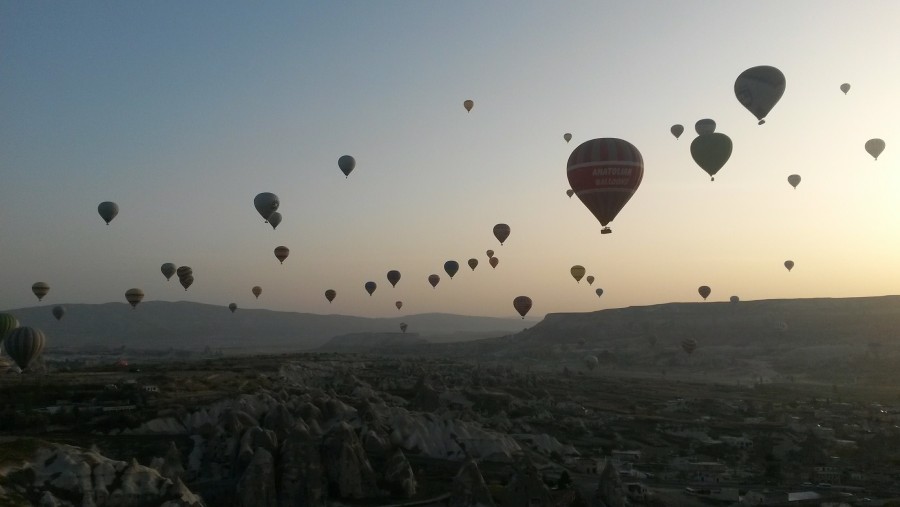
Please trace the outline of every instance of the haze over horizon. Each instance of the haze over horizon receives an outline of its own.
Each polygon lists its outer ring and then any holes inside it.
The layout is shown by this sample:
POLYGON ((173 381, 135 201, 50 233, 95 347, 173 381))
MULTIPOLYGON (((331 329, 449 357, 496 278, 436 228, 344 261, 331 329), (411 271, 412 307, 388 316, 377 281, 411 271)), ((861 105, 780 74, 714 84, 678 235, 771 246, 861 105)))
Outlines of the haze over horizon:
POLYGON ((147 300, 187 301, 284 311, 386 317, 434 312, 517 318, 512 298, 527 294, 534 301, 529 320, 553 313, 701 300, 696 287, 711 286, 710 301, 871 296, 900 293, 900 237, 897 233, 900 123, 900 31, 900 4, 893 2, 757 2, 752 9, 691 0, 677 3, 630 2, 619 6, 578 0, 560 4, 501 2, 372 3, 363 1, 188 4, 178 3, 0 3, 0 151, 1 309, 123 301, 127 288, 142 287, 147 300), (618 137, 633 143, 644 156, 643 184, 603 236, 598 222, 577 198, 567 198, 566 159, 579 143, 598 137, 618 137), (762 125, 735 99, 733 85, 740 72, 756 65, 774 65, 786 75, 786 92, 762 125), (734 141, 734 152, 714 182, 693 162, 689 149, 697 119, 710 118, 734 141), (278 194, 284 221, 274 232, 252 206, 260 191, 278 194), (195 282, 187 292, 159 272, 165 261, 193 267, 195 282), (117 202, 121 213, 107 227, 96 212, 98 203, 117 202), (862 147, 871 138, 883 138, 888 146, 875 162, 862 147), (497 222, 511 225, 511 236, 502 247, 490 231, 497 222), (346 179, 336 164, 345 153, 356 157, 357 167, 346 179), (568 271, 578 263, 598 280, 574 282, 568 271), (30 291, 39 280, 52 288, 41 304, 30 291), (279 244, 292 250, 282 266, 272 253, 279 244), (442 268, 452 258, 461 269, 451 281, 442 268), (395 289, 384 276, 392 268, 403 274, 395 289), (493 248, 501 263, 491 270, 485 250, 493 248), (686 132, 676 141, 668 129, 682 123, 686 132), (795 190, 785 180, 794 172, 803 178, 795 190), (362 287, 370 279, 379 285, 372 297, 362 287), (433 272, 442 277, 435 289, 425 279, 433 272), (323 295, 327 288, 339 294, 330 305, 323 295), (474 273, 464 264, 471 257, 480 261, 474 273), (249 290, 256 284, 264 289, 257 301, 249 290), (782 263, 789 258, 797 263, 789 274, 782 263))

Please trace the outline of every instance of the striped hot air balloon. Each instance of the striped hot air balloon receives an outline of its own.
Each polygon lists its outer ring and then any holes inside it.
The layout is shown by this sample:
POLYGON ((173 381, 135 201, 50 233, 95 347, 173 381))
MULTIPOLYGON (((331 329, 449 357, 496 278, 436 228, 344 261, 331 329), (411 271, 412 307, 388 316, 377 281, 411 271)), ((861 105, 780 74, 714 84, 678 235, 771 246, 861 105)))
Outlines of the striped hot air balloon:
POLYGON ((38 357, 40 356, 45 346, 46 340, 45 336, 41 330, 29 327, 17 327, 9 332, 4 340, 5 349, 7 353, 23 371, 38 357))

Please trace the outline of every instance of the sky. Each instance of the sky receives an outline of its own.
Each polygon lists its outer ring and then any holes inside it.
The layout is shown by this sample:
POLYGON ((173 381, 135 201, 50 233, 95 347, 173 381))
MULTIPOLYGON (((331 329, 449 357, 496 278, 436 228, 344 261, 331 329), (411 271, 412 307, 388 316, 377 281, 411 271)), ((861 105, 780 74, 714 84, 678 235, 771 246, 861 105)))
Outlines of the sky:
POLYGON ((140 287, 148 300, 191 301, 248 308, 384 317, 429 312, 516 317, 511 300, 525 294, 535 302, 529 316, 698 300, 697 286, 710 285, 712 301, 900 294, 900 29, 900 3, 893 1, 761 1, 747 4, 707 1, 355 1, 191 2, 163 1, 1 2, 0 14, 0 309, 59 304, 123 302, 126 289, 140 287), (577 197, 567 198, 566 159, 580 142, 612 136, 632 142, 644 156, 644 181, 604 236, 599 223, 577 197), (758 65, 774 65, 786 75, 786 92, 762 125, 734 98, 734 81, 743 70, 758 65), (714 182, 693 162, 689 149, 697 119, 712 118, 734 144, 733 154, 714 182), (252 207, 259 192, 277 193, 284 222, 274 231, 252 207), (187 292, 159 272, 164 262, 193 267, 195 281, 187 292), (107 227, 96 211, 102 200, 119 203, 119 215, 107 227), (876 162, 862 147, 869 138, 883 138, 888 146, 876 162), (356 157, 357 167, 346 179, 336 164, 345 153, 356 157), (512 234, 502 247, 492 235, 494 224, 509 223, 512 234), (568 272, 578 263, 597 281, 576 283, 568 272), (39 280, 52 288, 41 304, 30 290, 39 280), (451 258, 462 266, 451 281, 442 268, 451 258), (279 244, 292 250, 282 266, 272 252, 279 244), (394 289, 385 278, 393 268, 403 275, 394 289), (674 123, 686 128, 677 141, 668 130, 674 123), (496 270, 488 266, 488 248, 500 259, 496 270), (796 190, 786 180, 793 173, 803 176, 796 190), (379 285, 372 297, 363 288, 370 279, 379 285), (432 272, 442 277, 435 289, 426 280, 432 272), (331 305, 324 298, 326 288, 338 291, 331 305), (470 257, 480 261, 474 273, 465 264, 470 257), (258 300, 250 292, 256 284, 264 290, 258 300))

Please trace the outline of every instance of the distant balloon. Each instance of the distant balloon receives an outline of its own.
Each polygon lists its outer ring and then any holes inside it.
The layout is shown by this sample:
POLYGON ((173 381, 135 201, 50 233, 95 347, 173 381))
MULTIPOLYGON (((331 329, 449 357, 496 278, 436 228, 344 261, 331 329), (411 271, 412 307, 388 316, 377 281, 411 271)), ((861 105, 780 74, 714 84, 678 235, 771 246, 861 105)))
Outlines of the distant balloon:
POLYGON ((131 305, 133 309, 141 302, 144 297, 144 293, 141 289, 137 288, 133 288, 126 291, 125 294, 126 301, 131 305))
POLYGON ((588 369, 592 371, 599 366, 599 361, 597 357, 592 355, 585 357, 585 365, 588 369))
POLYGON ((290 251, 288 247, 284 246, 279 246, 274 249, 274 254, 281 264, 283 264, 283 262, 289 255, 290 251))
POLYGON ((801 182, 801 178, 798 174, 793 174, 788 177, 788 181, 791 186, 796 189, 796 188, 799 184, 801 182))
POLYGON ((457 262, 453 260, 449 260, 444 263, 444 269, 451 279, 452 279, 454 275, 458 272, 459 266, 457 262))
POLYGON ((848 83, 844 83, 840 86, 840 90, 846 95, 850 89, 851 85, 848 83))
POLYGON ((782 97, 786 87, 786 82, 784 74, 776 68, 771 66, 758 66, 746 70, 739 75, 734 84, 735 95, 739 102, 746 108, 759 120, 758 125, 765 124, 765 118, 782 97))
POLYGON ((193 283, 194 281, 194 278, 191 274, 186 276, 179 279, 180 283, 183 287, 186 292, 193 283))
POLYGON ((570 268, 570 274, 576 281, 580 283, 580 281, 585 274, 586 270, 583 266, 579 265, 575 265, 570 268))
POLYGON ((567 189, 566 192, 567 196, 570 198, 574 195, 575 191, 571 189, 567 189))
POLYGON ((670 129, 670 131, 675 138, 678 140, 684 131, 684 126, 679 124, 674 124, 670 129))
POLYGON ((370 281, 365 283, 365 289, 370 296, 373 294, 377 287, 377 286, 376 282, 370 281))
POLYGON ((329 303, 330 303, 335 299, 336 295, 336 291, 332 289, 329 289, 325 291, 325 296, 329 303))
POLYGON ((280 205, 280 200, 274 193, 265 192, 257 195, 254 199, 254 206, 258 212, 264 219, 267 223, 271 215, 277 211, 280 205))
POLYGON ((695 132, 699 135, 711 134, 715 132, 717 125, 715 121, 707 118, 699 120, 695 123, 695 132))
POLYGON ((52 314, 57 320, 61 320, 61 318, 65 315, 66 311, 64 307, 62 306, 54 306, 52 310, 52 314))
POLYGON ((592 285, 595 280, 595 278, 593 275, 589 275, 586 277, 586 281, 587 281, 589 285, 592 285))
POLYGON ((108 201, 104 201, 98 205, 98 212, 107 225, 116 217, 119 211, 119 207, 116 203, 108 201))
POLYGON ((164 276, 168 281, 176 272, 176 268, 175 264, 171 263, 164 263, 161 267, 161 271, 164 276))
POLYGON ((475 258, 471 258, 468 260, 468 264, 470 268, 474 271, 476 268, 478 264, 478 260, 475 258))
POLYGON ((731 139, 727 135, 720 133, 713 133, 698 136, 691 142, 691 154, 696 163, 706 172, 711 176, 711 181, 714 181, 714 176, 725 164, 731 156, 733 147, 731 139))
POLYGON ((399 310, 401 309, 403 305, 402 301, 396 301, 395 304, 396 308, 399 310))
POLYGON ((428 281, 431 285, 434 289, 438 283, 439 283, 440 279, 439 275, 435 274, 432 274, 428 276, 428 281))
POLYGON ((405 333, 408 327, 408 325, 404 322, 405 323, 400 323, 400 326, 399 326, 402 332, 405 333))
POLYGON ((597 288, 595 291, 596 295, 599 297, 601 297, 602 296, 604 292, 602 288, 597 288))
POLYGON ((50 289, 49 285, 44 282, 37 282, 32 285, 32 291, 39 300, 40 301, 47 295, 50 289))
POLYGON ((532 306, 532 301, 529 297, 525 296, 517 296, 513 302, 513 306, 523 319, 530 310, 532 306))
POLYGON ((510 226, 506 224, 501 223, 497 224, 493 227, 493 233, 502 246, 505 240, 509 237, 510 233, 510 226))
POLYGON ((228 307, 232 314, 233 313, 234 313, 238 307, 237 308, 237 304, 232 302, 232 303, 229 304, 228 307))
POLYGON ((740 302, 740 298, 737 296, 735 295, 730 297, 730 302, 733 303, 738 303, 740 302))
POLYGON ((705 301, 710 294, 711 294, 711 290, 710 287, 706 286, 701 286, 698 288, 698 292, 705 301))
POLYGON ((181 266, 177 268, 176 273, 179 278, 183 278, 187 276, 191 276, 193 274, 192 269, 191 267, 187 266, 181 266))
POLYGON ((790 272, 794 266, 794 262, 791 260, 786 260, 784 263, 785 268, 790 272))
POLYGON ((697 344, 696 340, 692 339, 684 339, 681 343, 682 348, 689 356, 697 349, 697 344))
POLYGON ((572 137, 572 134, 570 133, 565 133, 563 137, 564 139, 567 143, 571 141, 572 137))
POLYGON ((470 112, 474 106, 474 101, 470 100, 465 100, 463 104, 464 104, 464 108, 468 111, 466 112, 470 112))
POLYGON ((494 256, 495 252, 494 251, 489 249, 489 250, 486 251, 486 254, 489 259, 494 256))
POLYGON ((874 138, 865 143, 865 150, 877 161, 878 156, 882 153, 886 146, 885 142, 882 139, 874 138))
POLYGON ((394 288, 399 281, 401 277, 401 275, 399 271, 395 270, 392 270, 387 273, 387 279, 391 284, 394 288))
POLYGON ((344 155, 339 158, 338 162, 338 166, 345 176, 348 177, 355 167, 356 163, 355 158, 349 155, 344 155))
POLYGON ((33 361, 40 356, 45 346, 46 340, 45 335, 39 329, 28 327, 17 327, 9 332, 4 340, 4 344, 6 352, 15 362, 21 370, 25 371, 33 361))
POLYGON ((630 199, 640 185, 643 175, 643 159, 636 147, 624 140, 613 138, 600 138, 587 141, 578 146, 570 155, 567 162, 567 175, 570 186, 582 202, 602 225, 601 235, 613 232, 606 225, 613 220, 630 199))
POLYGON ((496 268, 499 263, 499 259, 496 257, 491 257, 489 260, 489 264, 493 267, 491 268, 496 268))
POLYGON ((17 319, 11 314, 7 313, 0 313, 0 345, 8 332, 17 327, 19 327, 19 323, 17 319))
POLYGON ((262 290, 260 286, 254 286, 251 290, 251 291, 257 299, 261 294, 262 290))
POLYGON ((268 219, 269 224, 272 226, 273 230, 275 230, 282 220, 282 216, 279 211, 278 213, 277 211, 271 214, 268 219))

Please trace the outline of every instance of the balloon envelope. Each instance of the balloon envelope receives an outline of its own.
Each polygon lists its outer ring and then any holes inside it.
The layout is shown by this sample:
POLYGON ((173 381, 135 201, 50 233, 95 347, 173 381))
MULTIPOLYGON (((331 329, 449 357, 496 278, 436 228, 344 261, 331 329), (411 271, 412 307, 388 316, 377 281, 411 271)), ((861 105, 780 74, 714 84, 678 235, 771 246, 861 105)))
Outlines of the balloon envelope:
POLYGON ((841 91, 846 95, 850 89, 851 85, 848 83, 843 83, 840 87, 841 91))
POLYGON ((476 268, 478 264, 478 260, 475 258, 470 258, 467 263, 468 263, 469 267, 474 271, 476 268))
POLYGON ((681 343, 682 348, 689 356, 693 353, 697 347, 697 342, 693 339, 684 339, 681 343))
POLYGON ((643 175, 643 159, 636 147, 626 141, 615 138, 599 138, 584 142, 571 153, 567 163, 567 175, 570 186, 582 202, 597 219, 604 228, 603 233, 612 232, 606 225, 613 220, 630 199, 640 185, 643 175))
POLYGON ((164 276, 168 281, 176 272, 176 268, 175 264, 171 263, 165 263, 161 265, 161 271, 164 276))
POLYGON ((338 162, 338 166, 345 176, 348 177, 355 167, 356 163, 355 158, 349 155, 344 155, 339 158, 338 162))
POLYGON ((494 256, 494 251, 489 249, 489 250, 486 251, 486 254, 489 259, 494 256))
POLYGON ((278 212, 276 211, 271 214, 268 219, 269 224, 272 226, 273 230, 275 230, 282 220, 282 215, 278 212))
POLYGON ((676 139, 680 138, 680 136, 684 131, 684 126, 679 124, 675 124, 669 129, 672 134, 676 139))
POLYGON ((405 323, 401 323, 400 326, 399 326, 402 332, 405 333, 408 327, 409 326, 405 323))
POLYGON ((115 203, 110 201, 106 201, 98 204, 98 212, 107 225, 116 217, 119 211, 119 206, 115 203))
POLYGON ((504 242, 509 236, 511 230, 509 225, 500 223, 502 224, 496 224, 493 228, 493 235, 497 238, 502 246, 504 242))
POLYGON ((567 196, 570 198, 574 195, 575 191, 571 189, 567 189, 566 192, 567 196))
POLYGON ((402 301, 396 301, 395 304, 396 308, 399 310, 401 309, 403 305, 402 301))
POLYGON ((786 260, 784 263, 785 268, 790 272, 794 266, 794 262, 791 260, 786 260))
POLYGON ((236 303, 230 303, 228 306, 228 307, 232 314, 233 313, 236 311, 237 307, 236 303))
POLYGON ((336 295, 336 291, 332 289, 329 289, 325 291, 325 296, 326 298, 329 302, 330 303, 335 299, 336 295))
POLYGON ((765 118, 781 98, 786 88, 786 82, 784 74, 777 68, 770 66, 757 66, 746 70, 739 75, 734 84, 734 93, 739 102, 753 114, 759 121, 760 125, 765 123, 765 118))
POLYGON ((865 143, 865 150, 877 161, 878 156, 882 153, 886 146, 885 142, 881 139, 875 138, 871 139, 865 143))
POLYGON ((187 276, 191 276, 193 272, 192 273, 192 268, 188 266, 181 266, 177 268, 176 273, 179 278, 183 278, 187 276))
POLYGON ((740 298, 737 296, 735 295, 730 297, 730 302, 733 303, 738 303, 740 302, 740 298))
POLYGON ((563 137, 564 137, 564 140, 568 143, 572 138, 572 134, 570 133, 565 133, 563 137))
POLYGON ((7 313, 0 313, 0 342, 1 344, 6 334, 14 328, 19 327, 19 323, 17 319, 11 314, 7 313))
POLYGON ((530 310, 532 306, 532 301, 529 297, 525 296, 519 296, 513 299, 513 306, 523 319, 530 310))
POLYGON ((801 181, 801 177, 797 174, 793 174, 788 177, 788 181, 790 185, 794 188, 798 186, 801 181))
POLYGON ((489 260, 489 264, 493 267, 491 268, 496 268, 499 262, 499 259, 496 257, 491 257, 489 260))
POLYGON ((698 135, 701 135, 714 133, 717 125, 715 121, 707 118, 699 120, 695 123, 695 130, 698 135))
POLYGON ((61 320, 61 318, 65 315, 66 311, 64 307, 62 306, 55 306, 52 310, 52 314, 57 320, 61 320))
POLYGON ((691 144, 691 155, 697 164, 714 179, 715 174, 722 168, 729 159, 733 148, 731 139, 727 135, 720 133, 713 133, 701 135, 694 139, 691 144))
POLYGON ((464 104, 464 108, 469 112, 471 111, 474 106, 474 101, 472 100, 465 100, 463 104, 464 104))
POLYGON ((137 288, 133 288, 126 291, 125 296, 127 302, 131 305, 133 309, 141 302, 144 297, 144 293, 141 289, 137 288))
POLYGON ((50 289, 49 285, 44 282, 37 282, 32 285, 32 291, 39 300, 40 301, 47 295, 50 289))
POLYGON ((4 347, 7 353, 23 371, 27 369, 31 362, 40 356, 45 346, 46 340, 45 335, 39 329, 28 327, 17 327, 9 332, 4 340, 4 347))
POLYGON ((587 281, 589 285, 592 285, 595 280, 595 277, 591 275, 589 275, 586 277, 586 281, 587 281))
POLYGON ((430 283, 433 288, 439 283, 440 279, 439 275, 435 274, 431 274, 428 278, 428 282, 430 283))
POLYGON ((575 265, 570 268, 570 273, 572 277, 577 281, 575 282, 579 282, 585 274, 586 270, 583 266, 579 265, 575 265))
POLYGON ((251 290, 251 291, 257 299, 261 294, 262 290, 260 286, 254 286, 251 290))
POLYGON ((701 286, 698 288, 698 292, 701 296, 705 301, 710 294, 711 294, 711 290, 710 287, 706 286, 701 286))
POLYGON ((393 287, 397 286, 396 285, 399 281, 401 277, 401 273, 397 270, 392 270, 387 273, 387 279, 392 286, 393 287))
POLYGON ((364 286, 367 293, 371 296, 377 288, 377 284, 373 281, 368 281, 370 282, 366 282, 364 286))
POLYGON ((444 269, 451 279, 452 279, 454 275, 458 272, 459 266, 457 262, 453 260, 449 260, 444 263, 444 269))
POLYGON ((598 297, 600 297, 602 296, 604 291, 603 290, 602 288, 597 288, 595 292, 598 297))
POLYGON ((289 255, 290 251, 288 247, 284 246, 279 246, 274 249, 274 254, 281 264, 283 264, 283 262, 289 255))
POLYGON ((254 205, 259 214, 267 221, 273 213, 277 211, 280 205, 280 200, 274 193, 264 192, 257 195, 254 199, 254 205))
POLYGON ((179 279, 180 284, 182 285, 185 291, 187 291, 189 287, 193 284, 194 280, 194 278, 191 274, 186 276, 179 279))

